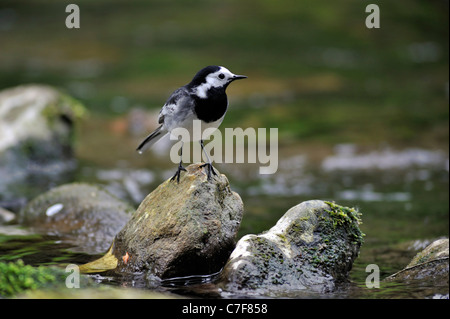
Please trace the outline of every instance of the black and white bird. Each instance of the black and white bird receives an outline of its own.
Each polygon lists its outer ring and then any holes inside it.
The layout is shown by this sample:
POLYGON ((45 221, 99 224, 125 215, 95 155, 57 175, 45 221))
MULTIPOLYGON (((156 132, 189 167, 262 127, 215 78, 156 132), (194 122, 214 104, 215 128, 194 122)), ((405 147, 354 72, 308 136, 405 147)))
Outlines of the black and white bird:
MULTIPOLYGON (((211 128, 216 129, 222 123, 228 107, 228 101, 226 93, 226 89, 230 83, 235 80, 247 78, 246 76, 234 74, 224 67, 220 66, 207 66, 199 71, 194 77, 191 82, 175 90, 168 99, 160 111, 158 121, 160 125, 157 129, 147 136, 136 150, 140 153, 149 148, 161 138, 179 128, 187 129, 190 133, 191 141, 199 140, 202 150, 209 161, 200 167, 206 167, 208 180, 211 178, 211 174, 216 175, 209 157, 204 148, 203 141, 204 136, 196 139, 192 133, 194 120, 200 120, 202 132, 207 129, 211 128)), ((182 144, 180 152, 180 162, 175 175, 170 179, 179 182, 181 171, 186 171, 182 164, 182 144)))

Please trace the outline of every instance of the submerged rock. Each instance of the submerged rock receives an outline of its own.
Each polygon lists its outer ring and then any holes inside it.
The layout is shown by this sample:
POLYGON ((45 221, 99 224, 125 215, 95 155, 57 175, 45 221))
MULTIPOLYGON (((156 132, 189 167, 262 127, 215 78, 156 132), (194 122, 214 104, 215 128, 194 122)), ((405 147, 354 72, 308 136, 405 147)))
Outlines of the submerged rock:
POLYGON ((80 117, 86 109, 77 101, 51 87, 42 85, 25 85, 0 91, 0 206, 17 211, 31 198, 35 196, 44 189, 48 189, 56 183, 67 182, 70 174, 77 167, 73 154, 73 140, 75 119, 80 117))
POLYGON ((445 286, 448 296, 449 270, 449 238, 445 239, 440 239, 435 241, 429 245, 422 251, 417 254, 406 267, 406 268, 390 276, 385 279, 386 282, 390 282, 394 281, 399 282, 422 282, 426 285, 433 286, 445 286))
POLYGON ((354 260, 358 256, 360 247, 363 241, 363 235, 358 226, 360 222, 359 213, 353 209, 317 200, 312 200, 300 204, 288 210, 275 226, 265 233, 258 235, 245 235, 237 244, 221 275, 221 280, 219 284, 225 291, 251 294, 276 296, 303 291, 311 291, 321 293, 332 292, 341 284, 346 282, 354 260))
POLYGON ((19 222, 40 232, 61 237, 66 241, 75 244, 78 250, 89 253, 102 253, 109 247, 112 240, 127 222, 134 211, 133 207, 115 197, 99 187, 92 185, 80 183, 73 183, 64 185, 54 188, 30 201, 20 212, 18 218, 19 222))
POLYGON ((115 238, 111 248, 105 256, 98 260, 82 266, 82 272, 94 272, 110 269, 127 272, 144 271, 150 276, 162 278, 201 274, 209 274, 219 271, 224 265, 235 245, 235 239, 243 213, 243 204, 239 195, 231 190, 227 178, 219 173, 208 181, 204 171, 198 164, 191 164, 182 176, 179 184, 173 181, 167 180, 146 197, 130 220, 115 238))

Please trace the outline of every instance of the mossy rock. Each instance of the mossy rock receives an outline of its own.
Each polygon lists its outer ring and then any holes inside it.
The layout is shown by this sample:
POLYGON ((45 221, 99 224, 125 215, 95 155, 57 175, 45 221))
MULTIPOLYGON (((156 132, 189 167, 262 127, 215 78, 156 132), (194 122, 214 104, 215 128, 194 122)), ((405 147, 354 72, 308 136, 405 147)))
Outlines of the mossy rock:
POLYGON ((61 184, 69 181, 77 166, 74 156, 75 123, 86 114, 86 109, 80 102, 50 86, 42 85, 24 85, 0 91, 0 177, 0 206, 17 211, 31 198, 35 196, 44 189, 49 189, 50 185, 61 184))
POLYGON ((187 166, 187 172, 181 175, 180 183, 168 180, 160 185, 146 197, 130 220, 116 236, 109 251, 100 259, 85 265, 80 266, 83 272, 97 272, 111 270, 122 272, 144 272, 162 279, 181 276, 210 274, 218 271, 223 267, 235 245, 235 239, 243 213, 243 204, 239 195, 231 190, 227 178, 216 170, 217 175, 208 180, 204 170, 198 163, 187 166))
POLYGON ((296 294, 302 291, 308 291, 318 293, 325 293, 334 291, 342 284, 346 283, 354 260, 358 255, 364 236, 359 227, 361 214, 354 209, 318 200, 312 200, 300 204, 288 210, 275 226, 265 233, 258 235, 245 235, 237 244, 221 275, 220 286, 225 290, 231 292, 241 292, 274 296, 296 294))

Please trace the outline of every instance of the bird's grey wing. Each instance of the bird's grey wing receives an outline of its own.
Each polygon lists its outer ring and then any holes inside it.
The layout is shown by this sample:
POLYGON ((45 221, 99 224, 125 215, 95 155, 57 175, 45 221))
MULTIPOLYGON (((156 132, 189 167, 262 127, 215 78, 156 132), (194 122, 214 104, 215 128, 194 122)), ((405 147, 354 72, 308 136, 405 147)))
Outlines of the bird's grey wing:
POLYGON ((173 93, 166 102, 160 112, 158 122, 165 125, 170 131, 170 128, 176 126, 176 123, 182 122, 185 118, 189 116, 193 111, 192 99, 190 98, 189 91, 184 87, 182 87, 173 92, 173 93))
POLYGON ((176 106, 178 102, 181 98, 187 94, 187 90, 183 87, 180 87, 180 88, 174 91, 168 99, 161 110, 159 114, 158 122, 159 124, 163 124, 166 116, 169 115, 169 116, 173 114, 176 108, 176 106))

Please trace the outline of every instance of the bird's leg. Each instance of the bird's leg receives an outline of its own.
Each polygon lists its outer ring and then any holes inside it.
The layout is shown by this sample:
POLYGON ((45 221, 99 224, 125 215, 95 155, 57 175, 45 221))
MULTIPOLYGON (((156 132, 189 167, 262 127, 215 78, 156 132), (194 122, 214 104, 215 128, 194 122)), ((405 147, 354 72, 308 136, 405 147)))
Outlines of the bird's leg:
POLYGON ((177 183, 179 183, 180 179, 181 170, 182 171, 186 171, 186 170, 182 165, 182 156, 183 144, 184 144, 183 141, 180 150, 180 160, 178 168, 176 172, 172 178, 171 177, 170 181, 175 181, 173 180, 177 179, 177 183))
POLYGON ((205 149, 204 148, 203 140, 200 140, 200 143, 202 151, 203 151, 207 158, 208 162, 206 163, 201 165, 200 168, 207 167, 207 177, 209 181, 211 178, 211 173, 216 176, 217 176, 216 172, 215 172, 210 159, 205 149))

